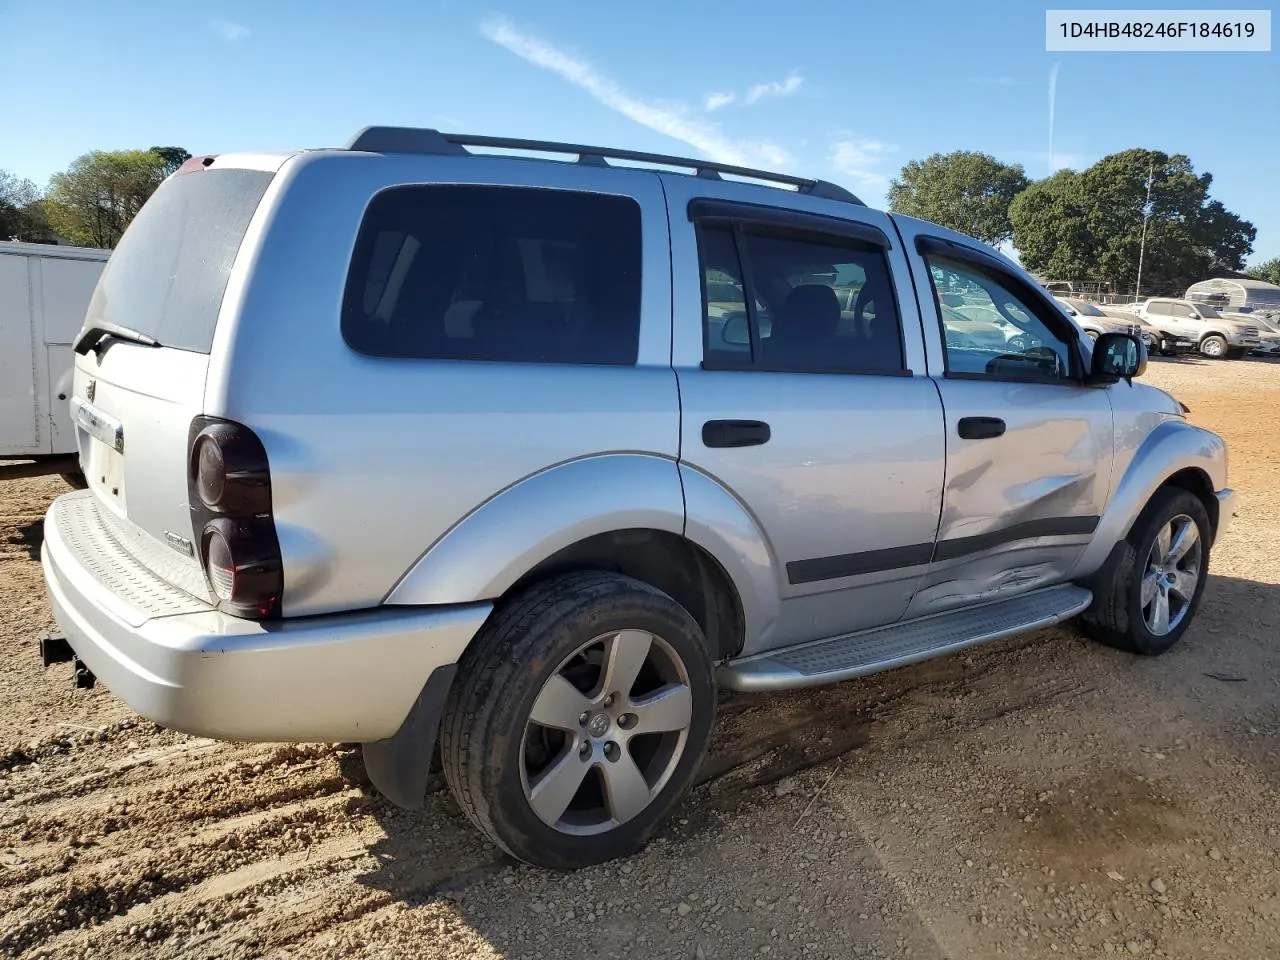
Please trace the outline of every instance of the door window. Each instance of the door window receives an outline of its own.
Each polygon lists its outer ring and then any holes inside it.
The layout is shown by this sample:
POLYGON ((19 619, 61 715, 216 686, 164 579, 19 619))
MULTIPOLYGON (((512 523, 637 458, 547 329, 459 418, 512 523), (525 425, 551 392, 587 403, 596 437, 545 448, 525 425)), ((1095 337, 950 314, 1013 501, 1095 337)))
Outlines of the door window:
POLYGON ((904 366, 901 325, 884 250, 854 238, 820 236, 776 227, 702 224, 698 231, 703 283, 705 366, 790 372, 833 373, 902 373, 904 366))
POLYGON ((1063 328, 1069 321, 1054 322, 1057 316, 1010 289, 1015 285, 999 278, 998 272, 939 255, 928 255, 927 260, 945 341, 947 375, 990 377, 996 379, 1066 380, 1072 377, 1074 342, 1063 328))

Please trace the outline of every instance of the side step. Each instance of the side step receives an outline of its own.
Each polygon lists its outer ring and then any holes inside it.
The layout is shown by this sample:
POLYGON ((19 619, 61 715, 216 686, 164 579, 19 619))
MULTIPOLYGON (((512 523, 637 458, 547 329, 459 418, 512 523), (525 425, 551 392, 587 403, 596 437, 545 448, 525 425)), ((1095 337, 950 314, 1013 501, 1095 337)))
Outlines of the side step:
POLYGON ((717 679, 722 686, 745 692, 778 690, 820 685, 888 670, 975 645, 1053 625, 1085 611, 1093 599, 1090 590, 1066 584, 971 608, 941 613, 891 625, 780 649, 731 662, 720 669, 717 679))

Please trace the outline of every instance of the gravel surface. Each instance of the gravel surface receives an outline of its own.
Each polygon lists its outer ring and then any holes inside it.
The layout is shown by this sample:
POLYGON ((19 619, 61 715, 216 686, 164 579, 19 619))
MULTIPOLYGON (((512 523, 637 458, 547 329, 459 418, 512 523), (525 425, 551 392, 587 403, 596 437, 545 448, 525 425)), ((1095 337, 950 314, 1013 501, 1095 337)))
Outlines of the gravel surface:
POLYGON ((786 695, 725 697, 701 783, 654 844, 632 859, 563 876, 514 864, 483 842, 440 789, 417 815, 395 810, 371 792, 353 747, 225 744, 164 731, 133 714, 102 687, 74 692, 66 666, 40 669, 35 639, 51 627, 37 560, 43 511, 64 488, 58 479, 11 482, 0 488, 0 955, 39 957, 682 957, 927 958, 1123 956, 1236 959, 1280 957, 1280 757, 1280 652, 1280 363, 1154 361, 1145 377, 1189 404, 1192 420, 1222 432, 1231 446, 1231 481, 1242 494, 1230 534, 1214 553, 1211 581, 1199 617, 1181 644, 1166 657, 1142 660, 1090 643, 1069 627, 1045 631, 861 681, 786 695))

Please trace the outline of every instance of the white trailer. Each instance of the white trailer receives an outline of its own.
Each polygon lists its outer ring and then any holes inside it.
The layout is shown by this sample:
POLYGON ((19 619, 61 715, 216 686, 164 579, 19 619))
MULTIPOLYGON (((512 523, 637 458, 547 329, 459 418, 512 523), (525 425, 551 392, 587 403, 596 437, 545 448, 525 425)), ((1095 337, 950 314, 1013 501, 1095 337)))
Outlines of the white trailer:
POLYGON ((91 297, 111 251, 91 248, 0 241, 0 480, 57 473, 74 483, 80 479, 76 440, 69 409, 73 363, 72 342, 82 325, 91 297))

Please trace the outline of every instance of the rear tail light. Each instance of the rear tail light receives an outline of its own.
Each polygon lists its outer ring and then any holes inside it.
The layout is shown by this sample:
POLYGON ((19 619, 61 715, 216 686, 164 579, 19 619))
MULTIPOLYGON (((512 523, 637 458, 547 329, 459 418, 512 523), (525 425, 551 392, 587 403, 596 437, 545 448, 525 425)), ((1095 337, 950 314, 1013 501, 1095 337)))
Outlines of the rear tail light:
POLYGON ((196 543, 207 580, 219 608, 233 615, 254 619, 268 619, 279 615, 283 584, 283 565, 272 512, 270 474, 266 452, 260 440, 249 428, 235 422, 199 416, 193 420, 190 432, 188 478, 189 500, 196 543))

